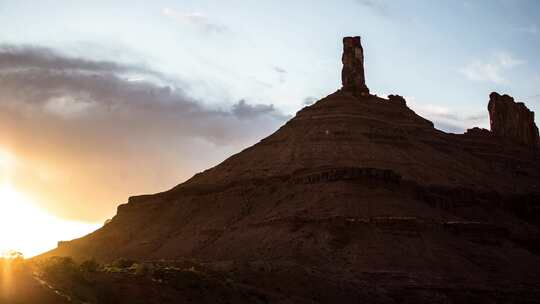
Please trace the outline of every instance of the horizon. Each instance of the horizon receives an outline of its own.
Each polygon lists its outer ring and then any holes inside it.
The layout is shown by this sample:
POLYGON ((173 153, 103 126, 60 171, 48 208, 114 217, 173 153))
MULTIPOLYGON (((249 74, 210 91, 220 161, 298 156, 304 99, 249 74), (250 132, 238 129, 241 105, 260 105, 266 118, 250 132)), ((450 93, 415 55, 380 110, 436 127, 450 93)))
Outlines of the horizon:
POLYGON ((340 88, 342 36, 360 35, 365 52, 366 82, 372 93, 385 97, 389 94, 403 95, 412 110, 435 123, 437 128, 447 132, 459 133, 476 126, 489 129, 487 102, 492 91, 510 95, 533 111, 540 109, 540 61, 537 57, 540 40, 535 12, 540 11, 540 3, 535 1, 463 1, 442 4, 423 1, 408 4, 373 0, 352 0, 334 4, 301 1, 283 6, 270 3, 196 1, 116 2, 97 1, 86 5, 63 1, 42 1, 31 5, 15 1, 0 5, 0 143, 0 228, 0 251, 17 250, 30 257, 54 248, 56 242, 82 236, 98 228, 115 214, 117 206, 126 202, 129 196, 164 191, 270 135, 302 108, 340 88), (21 227, 18 236, 7 232, 15 227, 21 227))

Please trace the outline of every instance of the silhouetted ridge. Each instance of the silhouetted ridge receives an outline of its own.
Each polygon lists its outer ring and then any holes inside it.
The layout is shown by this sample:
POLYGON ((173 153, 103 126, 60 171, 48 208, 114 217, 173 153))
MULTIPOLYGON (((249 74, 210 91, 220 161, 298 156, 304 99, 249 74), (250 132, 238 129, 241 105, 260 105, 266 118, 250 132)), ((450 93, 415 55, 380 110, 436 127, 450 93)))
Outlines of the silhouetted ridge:
POLYGON ((80 259, 91 257, 107 261, 122 257, 146 260, 198 259, 217 271, 235 274, 254 288, 293 302, 309 303, 368 302, 372 303, 419 302, 527 302, 540 294, 540 154, 529 146, 534 144, 534 118, 524 105, 514 105, 503 96, 492 94, 489 109, 492 120, 492 131, 475 128, 464 134, 448 134, 434 128, 432 123, 413 112, 400 95, 391 95, 386 99, 371 95, 365 83, 363 51, 358 37, 344 38, 343 71, 343 88, 300 111, 274 134, 168 191, 152 195, 132 197, 127 204, 121 205, 112 221, 97 231, 81 239, 60 243, 59 247, 46 255, 70 255, 80 259))

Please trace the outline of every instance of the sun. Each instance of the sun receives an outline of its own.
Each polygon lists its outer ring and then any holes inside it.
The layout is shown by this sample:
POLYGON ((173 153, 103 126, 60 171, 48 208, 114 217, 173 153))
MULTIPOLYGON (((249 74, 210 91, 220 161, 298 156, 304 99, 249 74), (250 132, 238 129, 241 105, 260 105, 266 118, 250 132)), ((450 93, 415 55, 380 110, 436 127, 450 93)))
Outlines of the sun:
POLYGON ((30 257, 54 248, 59 240, 69 240, 83 235, 97 229, 99 225, 61 219, 52 215, 37 207, 30 198, 18 191, 17 191, 10 183, 4 182, 0 187, 0 252, 14 250, 22 252, 26 257, 30 257))
POLYGON ((0 147, 0 253, 12 251, 22 252, 26 257, 30 257, 54 248, 59 240, 70 240, 74 238, 82 236, 98 228, 98 224, 70 221, 56 217, 38 207, 35 200, 22 192, 17 190, 11 183, 11 179, 18 167, 18 161, 13 153, 0 147))

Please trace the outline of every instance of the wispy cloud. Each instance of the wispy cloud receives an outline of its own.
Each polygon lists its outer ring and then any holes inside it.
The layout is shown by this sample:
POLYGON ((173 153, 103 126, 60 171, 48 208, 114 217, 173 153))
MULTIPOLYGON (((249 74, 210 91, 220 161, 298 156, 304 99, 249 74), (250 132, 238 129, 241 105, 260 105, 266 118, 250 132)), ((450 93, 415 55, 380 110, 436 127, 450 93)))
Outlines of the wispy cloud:
POLYGON ((286 75, 289 73, 284 69, 280 67, 276 66, 272 69, 279 75, 279 81, 280 83, 284 83, 286 80, 286 75))
POLYGON ((174 9, 170 8, 165 8, 161 11, 163 15, 172 19, 182 24, 194 27, 206 33, 213 34, 219 34, 224 33, 228 31, 228 27, 224 25, 214 21, 204 14, 200 13, 189 13, 178 11, 174 9))
POLYGON ((490 82, 498 84, 503 84, 508 82, 503 73, 526 62, 522 60, 514 57, 510 53, 500 52, 494 55, 490 60, 486 61, 478 60, 467 65, 458 71, 470 80, 484 82, 490 82))
POLYGON ((374 11, 383 15, 389 14, 388 13, 389 8, 386 0, 356 0, 356 2, 362 6, 366 7, 373 10, 374 11))
POLYGON ((242 99, 228 108, 206 107, 207 102, 192 98, 185 92, 183 83, 162 86, 161 81, 147 80, 150 73, 155 79, 160 74, 147 68, 110 62, 68 57, 49 49, 32 47, 0 47, 0 147, 14 150, 27 166, 14 177, 26 191, 44 199, 46 208, 65 216, 83 216, 87 220, 98 220, 106 217, 116 204, 132 194, 164 190, 201 169, 256 141, 273 131, 288 118, 271 105, 256 105, 242 99), (134 80, 127 71, 137 71, 140 77, 134 80))

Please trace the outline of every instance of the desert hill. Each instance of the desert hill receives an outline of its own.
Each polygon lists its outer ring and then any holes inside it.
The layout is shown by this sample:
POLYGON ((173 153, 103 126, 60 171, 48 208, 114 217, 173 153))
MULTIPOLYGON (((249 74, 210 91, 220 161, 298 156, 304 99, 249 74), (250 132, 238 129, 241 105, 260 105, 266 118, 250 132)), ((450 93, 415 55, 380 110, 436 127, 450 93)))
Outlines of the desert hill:
POLYGON ((194 258, 217 270, 236 273, 258 288, 301 302, 331 302, 365 300, 373 302, 399 302, 400 298, 412 301, 448 302, 479 301, 534 301, 540 293, 540 148, 533 112, 507 95, 491 94, 489 105, 492 131, 475 128, 463 134, 449 134, 434 128, 432 123, 414 113, 399 95, 391 95, 386 99, 370 94, 364 79, 364 57, 359 37, 346 37, 344 41, 342 89, 301 110, 274 134, 170 190, 157 194, 131 197, 128 203, 118 207, 117 215, 101 229, 80 239, 60 243, 58 248, 43 256, 72 256, 78 259, 93 258, 107 262, 122 257, 144 260, 168 260, 194 258))

